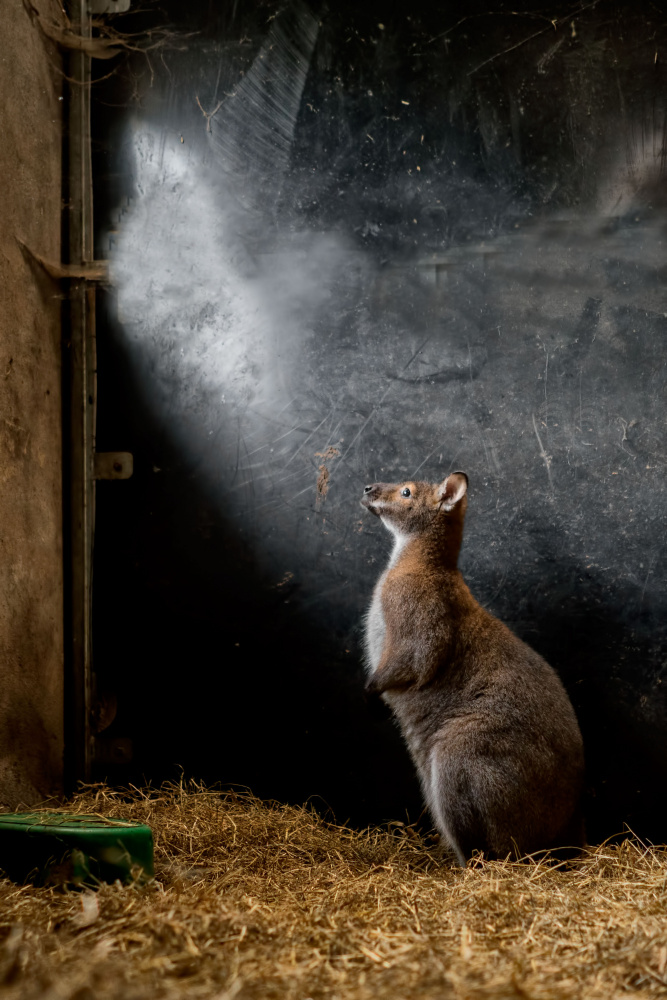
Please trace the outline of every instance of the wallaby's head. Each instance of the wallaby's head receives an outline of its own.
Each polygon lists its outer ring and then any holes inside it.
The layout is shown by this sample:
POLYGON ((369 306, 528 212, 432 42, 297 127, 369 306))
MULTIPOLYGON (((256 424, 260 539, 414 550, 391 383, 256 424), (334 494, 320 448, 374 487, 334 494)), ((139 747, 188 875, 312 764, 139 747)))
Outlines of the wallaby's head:
POLYGON ((444 523, 445 519, 451 520, 454 514, 457 522, 461 524, 465 513, 468 478, 464 472, 453 472, 440 484, 432 484, 421 481, 408 481, 396 484, 378 483, 366 486, 361 504, 382 520, 386 527, 396 535, 418 534, 444 523))

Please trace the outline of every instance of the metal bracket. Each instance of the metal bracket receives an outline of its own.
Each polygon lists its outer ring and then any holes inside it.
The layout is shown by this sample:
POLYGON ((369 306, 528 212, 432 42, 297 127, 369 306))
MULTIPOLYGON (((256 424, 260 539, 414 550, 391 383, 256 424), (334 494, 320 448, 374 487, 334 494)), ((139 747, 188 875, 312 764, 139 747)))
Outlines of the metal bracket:
POLYGON ((131 762, 133 755, 133 748, 132 739, 125 737, 119 737, 114 739, 104 736, 100 737, 96 737, 94 743, 94 755, 95 763, 99 765, 124 765, 131 762))
POLYGON ((133 473, 133 457, 131 453, 125 452, 96 452, 94 455, 94 478, 97 480, 110 480, 127 479, 131 477, 133 473))
POLYGON ((130 8, 130 0, 87 0, 87 8, 89 13, 95 15, 122 13, 127 12, 130 8))

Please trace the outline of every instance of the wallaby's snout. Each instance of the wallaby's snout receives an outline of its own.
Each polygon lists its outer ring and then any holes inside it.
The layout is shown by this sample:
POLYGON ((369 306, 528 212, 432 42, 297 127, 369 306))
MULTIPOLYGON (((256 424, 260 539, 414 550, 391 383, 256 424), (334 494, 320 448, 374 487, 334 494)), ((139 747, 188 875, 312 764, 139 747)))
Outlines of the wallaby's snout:
POLYGON ((381 496, 383 484, 376 483, 364 486, 363 496, 361 500, 361 505, 376 514, 378 513, 373 506, 374 501, 377 501, 381 496))

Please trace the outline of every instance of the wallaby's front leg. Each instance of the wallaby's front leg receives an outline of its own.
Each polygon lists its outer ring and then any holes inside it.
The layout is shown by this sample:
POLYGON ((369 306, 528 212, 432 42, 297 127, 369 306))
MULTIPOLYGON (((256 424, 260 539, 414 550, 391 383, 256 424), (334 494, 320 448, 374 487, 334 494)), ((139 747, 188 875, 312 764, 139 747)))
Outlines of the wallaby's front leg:
POLYGON ((376 669, 367 682, 365 688, 366 692, 370 694, 379 694, 392 689, 405 688, 415 683, 416 679, 413 660, 409 650, 401 650, 390 653, 384 652, 376 669))
POLYGON ((438 672, 439 660, 436 649, 428 648, 416 651, 412 642, 392 642, 389 634, 377 668, 366 683, 366 693, 380 694, 393 689, 404 689, 412 686, 420 688, 431 682, 438 672))
POLYGON ((411 583, 410 606, 406 611, 406 593, 401 578, 390 575, 384 586, 382 594, 382 608, 385 625, 385 632, 383 650, 377 667, 366 685, 366 692, 379 694, 394 689, 404 689, 411 686, 422 687, 430 682, 437 673, 446 645, 446 633, 438 619, 438 608, 432 609, 433 595, 415 593, 415 584, 411 583), (439 627, 433 627, 434 620, 439 627))

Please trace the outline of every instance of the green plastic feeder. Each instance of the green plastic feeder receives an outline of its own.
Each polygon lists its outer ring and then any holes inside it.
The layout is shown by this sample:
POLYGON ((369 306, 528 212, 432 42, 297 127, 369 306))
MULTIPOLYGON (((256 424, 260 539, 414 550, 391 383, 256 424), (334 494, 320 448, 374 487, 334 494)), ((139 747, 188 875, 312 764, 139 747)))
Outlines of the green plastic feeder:
POLYGON ((26 812, 0 815, 0 869, 12 880, 22 883, 29 881, 39 884, 66 884, 94 886, 102 882, 147 882, 153 875, 153 839, 150 827, 140 823, 95 815, 80 815, 55 812, 26 812))

